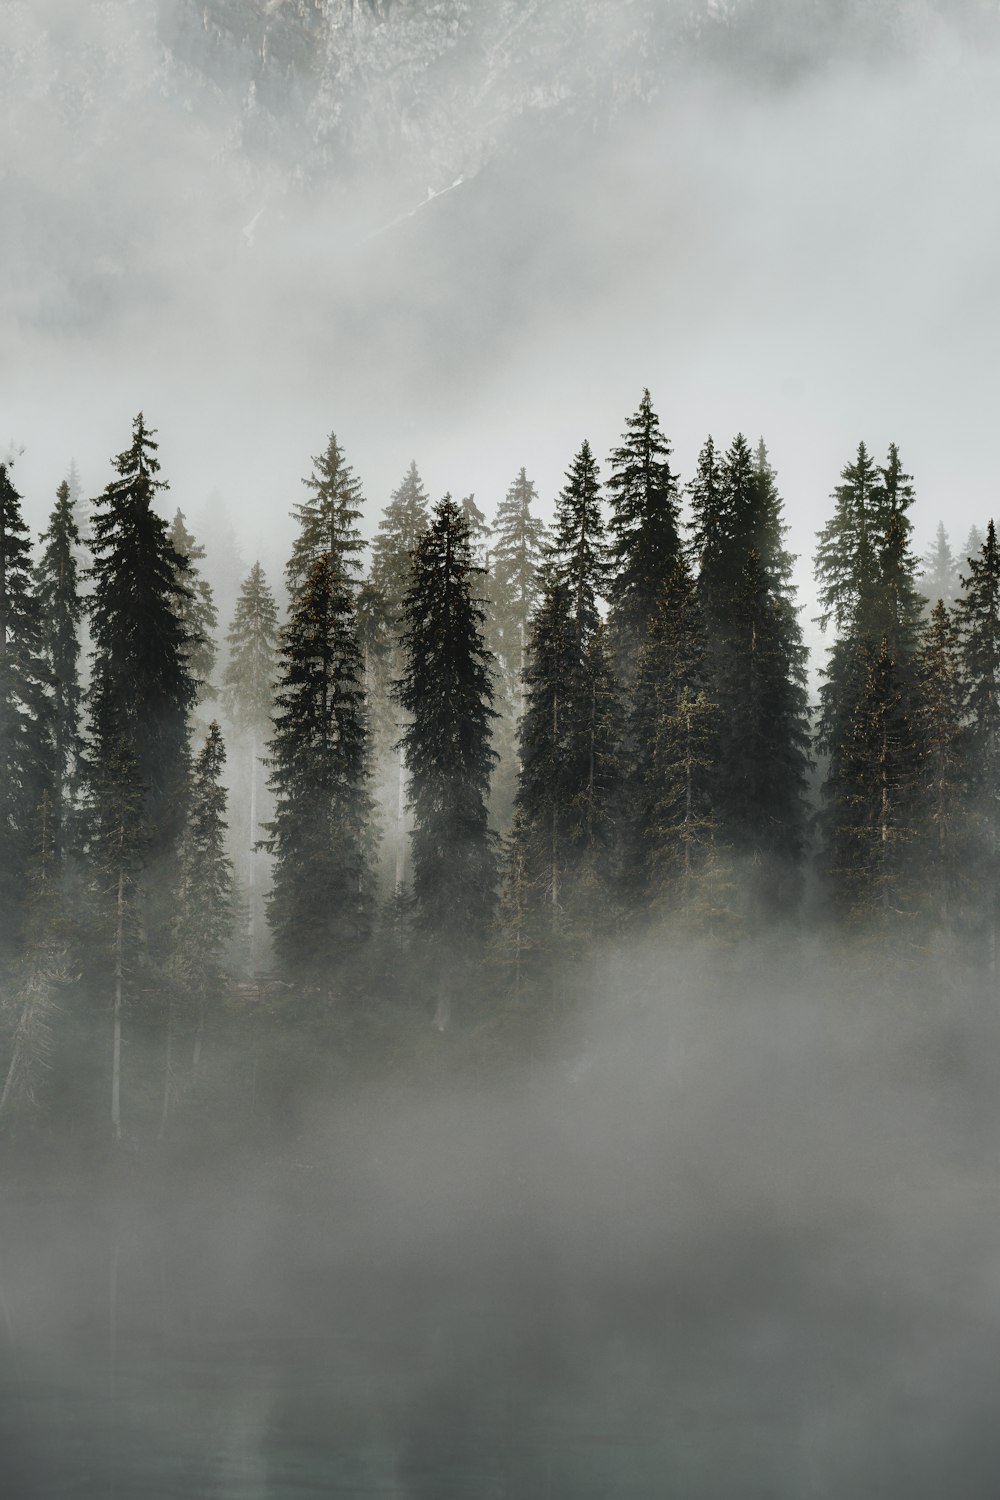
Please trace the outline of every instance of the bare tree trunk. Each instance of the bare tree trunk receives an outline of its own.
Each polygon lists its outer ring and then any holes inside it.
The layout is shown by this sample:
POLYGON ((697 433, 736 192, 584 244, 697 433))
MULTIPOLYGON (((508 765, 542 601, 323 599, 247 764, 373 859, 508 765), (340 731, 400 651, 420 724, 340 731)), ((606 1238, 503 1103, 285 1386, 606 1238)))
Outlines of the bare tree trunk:
POLYGON ((200 995, 198 1024, 195 1036, 192 1058, 192 1073, 196 1079, 199 1069, 205 1027, 205 995, 203 989, 200 995))
POLYGON ((250 795, 250 839, 248 893, 248 936, 251 966, 256 969, 257 880, 257 851, 256 847, 258 810, 257 805, 257 783, 258 777, 257 754, 257 732, 255 726, 251 732, 250 795))
POLYGON ((161 1115, 157 1141, 163 1142, 168 1122, 172 1093, 174 1008, 172 1000, 168 1010, 163 1093, 161 1115))
POLYGON ((122 1012, 124 959, 124 865, 119 865, 116 913, 114 985, 111 1119, 114 1139, 121 1140, 120 1092, 121 1072, 122 1012))
POLYGON ((398 774, 396 824, 395 869, 394 894, 398 898, 402 895, 405 866, 404 818, 405 814, 405 763, 404 752, 401 745, 398 752, 398 774))

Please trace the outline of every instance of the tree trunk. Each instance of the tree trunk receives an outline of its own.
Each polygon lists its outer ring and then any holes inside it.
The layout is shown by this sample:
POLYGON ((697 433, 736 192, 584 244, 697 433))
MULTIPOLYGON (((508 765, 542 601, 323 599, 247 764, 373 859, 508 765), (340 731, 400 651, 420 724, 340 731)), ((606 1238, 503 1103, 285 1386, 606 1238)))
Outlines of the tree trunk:
POLYGON ((163 1142, 168 1121, 172 1091, 173 1048, 173 1030, 174 1008, 172 1000, 168 1009, 163 1092, 161 1114, 158 1136, 158 1141, 163 1142))
POLYGON ((405 841, 404 828, 405 806, 405 761, 403 748, 399 747, 397 762, 398 775, 396 820, 394 893, 397 899, 402 895, 405 868, 405 841))
POLYGON ((111 1106, 111 1117, 113 1133, 116 1140, 121 1140, 120 1092, 124 955, 124 867, 119 865, 116 913, 113 1022, 112 1089, 111 1106))
POLYGON ((251 732, 250 786, 250 835, 248 897, 248 937, 251 967, 256 971, 257 868, 257 781, 258 777, 257 754, 257 732, 255 727, 251 732))

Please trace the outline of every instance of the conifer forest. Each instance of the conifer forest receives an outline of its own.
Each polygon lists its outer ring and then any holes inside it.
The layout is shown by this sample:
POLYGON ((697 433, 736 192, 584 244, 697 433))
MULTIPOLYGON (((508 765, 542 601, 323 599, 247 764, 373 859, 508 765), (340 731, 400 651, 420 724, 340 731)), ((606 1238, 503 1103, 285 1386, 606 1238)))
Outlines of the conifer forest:
POLYGON ((143 0, 13 1, 0 45, 0 850, 0 1500, 363 1500, 807 1500, 993 1500, 1000 1487, 995 1415, 1000 1101, 1000 551, 993 449, 1000 214, 984 187, 1000 122, 1000 20, 987 0, 690 0, 143 0))

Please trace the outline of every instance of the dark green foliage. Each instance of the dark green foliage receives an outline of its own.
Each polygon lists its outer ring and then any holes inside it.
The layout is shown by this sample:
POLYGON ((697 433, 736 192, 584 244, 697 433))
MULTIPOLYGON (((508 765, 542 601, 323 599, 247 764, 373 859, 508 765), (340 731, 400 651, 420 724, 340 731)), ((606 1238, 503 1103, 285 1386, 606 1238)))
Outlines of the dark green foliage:
POLYGON ((628 728, 629 757, 622 814, 625 888, 633 904, 691 914, 716 835, 712 784, 718 752, 719 708, 708 698, 706 643, 695 590, 683 559, 679 559, 660 592, 659 606, 648 627, 646 641, 637 663, 628 728))
POLYGON ((907 893, 905 846, 912 840, 922 718, 916 659, 923 601, 916 588, 917 561, 911 548, 913 488, 892 444, 885 465, 877 469, 861 443, 854 462, 846 466, 834 495, 835 514, 820 535, 816 566, 823 628, 833 619, 838 633, 824 673, 817 739, 830 758, 824 793, 824 854, 835 907, 858 917, 866 913, 880 925, 910 897, 907 893))
POLYGON ((693 549, 699 563, 697 592, 707 639, 710 694, 719 709, 718 757, 715 769, 713 801, 721 838, 743 861, 744 886, 750 909, 774 915, 795 906, 799 885, 797 870, 804 852, 809 748, 806 660, 790 579, 792 559, 784 547, 782 504, 763 442, 754 453, 740 434, 719 464, 710 438, 703 449, 691 491, 694 512, 693 549))
POLYGON ((519 837, 527 852, 527 880, 534 902, 549 906, 551 931, 565 933, 577 926, 595 931, 611 919, 610 894, 616 838, 615 817, 621 731, 619 702, 610 667, 603 627, 596 628, 580 651, 572 585, 550 567, 546 575, 543 595, 534 622, 525 675, 526 706, 519 733, 521 772, 514 806, 522 828, 519 837))
POLYGON ((830 775, 829 793, 835 800, 838 814, 831 837, 831 865, 837 902, 841 912, 885 934, 894 920, 913 914, 914 901, 910 847, 915 836, 914 811, 919 758, 908 698, 888 642, 883 638, 876 649, 867 639, 861 644, 862 684, 847 723, 840 752, 830 775))
POLYGON ((360 481, 354 474, 335 435, 331 433, 326 451, 312 460, 314 467, 313 473, 301 482, 311 493, 309 499, 293 508, 293 515, 300 525, 286 569, 286 583, 292 599, 306 586, 316 564, 322 556, 330 554, 341 577, 351 584, 361 570, 358 556, 364 545, 356 524, 362 513, 363 499, 360 481))
POLYGON ((469 494, 461 500, 462 513, 469 530, 470 551, 476 565, 485 569, 489 566, 489 548, 491 533, 485 514, 476 503, 474 493, 469 494))
POLYGON ((971 831, 968 814, 968 769, 965 720, 966 687, 957 627, 944 602, 938 599, 922 632, 916 662, 918 716, 916 738, 922 749, 916 780, 916 823, 919 830, 919 873, 922 909, 936 930, 949 933, 968 904, 970 886, 966 866, 971 831))
POLYGON ((34 574, 41 626, 40 648, 48 674, 52 703, 54 848, 59 859, 66 843, 66 826, 72 818, 79 791, 83 750, 81 726, 82 691, 79 670, 81 624, 84 605, 80 594, 78 557, 81 545, 73 498, 67 481, 61 482, 47 531, 41 537, 43 550, 34 574))
POLYGON ((222 957, 234 922, 232 866, 226 852, 227 822, 227 792, 221 780, 226 757, 219 724, 213 721, 193 764, 188 817, 182 849, 180 885, 173 959, 174 972, 187 993, 205 997, 217 992, 223 981, 222 957))
POLYGON ((966 763, 968 767, 970 806, 975 831, 968 850, 970 870, 978 888, 981 921, 988 934, 991 957, 995 956, 1000 918, 998 914, 997 882, 1000 877, 1000 556, 995 525, 991 519, 979 555, 968 558, 968 572, 962 575, 963 592, 956 611, 967 697, 966 763))
POLYGON ((671 448, 661 430, 658 416, 653 409, 649 389, 645 389, 637 412, 628 419, 621 446, 612 453, 606 486, 612 509, 610 533, 609 629, 616 669, 622 682, 630 682, 652 621, 658 609, 663 588, 677 566, 681 553, 679 526, 680 501, 677 475, 670 468, 671 448))
POLYGON ((608 575, 608 557, 604 523, 601 512, 599 473, 588 442, 584 442, 566 474, 566 483, 558 498, 549 551, 557 577, 568 587, 574 631, 578 652, 582 655, 600 620, 597 601, 603 593, 608 575))
POLYGON ((187 529, 183 513, 177 509, 170 532, 170 542, 176 554, 185 561, 177 579, 184 591, 178 595, 178 609, 188 644, 188 667, 197 684, 198 701, 214 696, 215 690, 212 680, 217 661, 215 634, 218 627, 218 617, 211 585, 201 573, 197 565, 205 559, 205 550, 187 529))
POLYGON ((466 949, 485 940, 495 905, 496 861, 493 837, 488 829, 486 803, 495 756, 490 743, 493 718, 492 659, 483 639, 485 614, 474 590, 482 571, 472 561, 468 524, 459 507, 447 496, 435 507, 431 524, 413 552, 411 581, 403 602, 403 673, 395 688, 399 704, 412 717, 402 736, 414 822, 412 845, 414 919, 418 934, 441 941, 447 950, 466 949))
POLYGON ((19 495, 12 482, 8 465, 0 462, 0 957, 13 954, 21 934, 27 898, 27 883, 43 800, 51 807, 56 776, 49 677, 43 654, 44 644, 39 601, 34 591, 28 528, 22 517, 19 495))
POLYGON ((156 495, 167 487, 158 477, 157 445, 141 414, 134 420, 132 445, 113 462, 117 475, 96 502, 93 524, 93 596, 90 609, 94 667, 90 692, 92 735, 89 776, 93 823, 92 836, 106 864, 108 847, 121 844, 142 860, 148 872, 149 936, 154 949, 167 940, 171 895, 176 883, 176 860, 186 819, 188 770, 188 716, 196 697, 196 684, 189 665, 190 642, 182 617, 191 600, 184 582, 186 563, 171 546, 166 523, 153 508, 156 495), (128 797, 119 795, 115 779, 119 772, 127 779, 128 797), (122 818, 132 819, 132 827, 120 828, 122 818))
POLYGON ((295 601, 280 643, 269 783, 275 797, 275 813, 268 827, 268 846, 274 857, 274 885, 267 904, 276 954, 284 972, 305 986, 332 993, 352 985, 357 955, 370 934, 372 907, 369 848, 371 804, 367 788, 369 769, 362 666, 354 613, 354 589, 335 553, 321 555, 295 601))

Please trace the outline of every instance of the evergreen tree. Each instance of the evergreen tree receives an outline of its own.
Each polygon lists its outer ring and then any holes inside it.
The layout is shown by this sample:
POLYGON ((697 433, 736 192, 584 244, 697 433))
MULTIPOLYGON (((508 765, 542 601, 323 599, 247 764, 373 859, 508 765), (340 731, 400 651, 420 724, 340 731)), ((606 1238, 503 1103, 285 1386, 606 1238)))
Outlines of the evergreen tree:
POLYGON ((967 762, 971 800, 970 807, 976 833, 968 850, 969 871, 980 893, 980 920, 988 941, 990 962, 996 964, 1000 942, 1000 911, 996 894, 1000 868, 1000 556, 995 525, 991 519, 978 557, 969 557, 968 572, 962 576, 963 593, 956 608, 967 693, 967 762))
POLYGON ((844 740, 831 780, 839 814, 832 832, 832 864, 835 892, 844 912, 884 937, 892 934, 900 918, 914 913, 909 847, 915 836, 913 813, 918 756, 906 692, 901 685, 898 665, 885 637, 876 648, 867 637, 860 647, 864 660, 863 685, 850 715, 844 740))
POLYGON ((809 748, 806 660, 790 579, 792 559, 785 548, 782 503, 763 442, 754 452, 739 434, 720 463, 710 438, 704 447, 691 490, 694 514, 694 551, 699 563, 697 592, 705 627, 711 700, 719 705, 719 729, 713 798, 721 839, 744 860, 744 884, 750 909, 774 914, 794 906, 798 890, 797 870, 804 852, 809 748))
POLYGON ((608 559, 604 522, 601 512, 599 472, 588 442, 584 442, 566 474, 566 483, 557 500, 550 552, 557 576, 569 589, 577 649, 581 657, 600 622, 597 599, 603 592, 608 572, 608 559))
POLYGON ((680 557, 661 591, 659 606, 648 627, 646 641, 638 661, 632 696, 628 740, 631 750, 624 801, 624 876, 631 901, 692 914, 716 832, 712 787, 717 755, 718 709, 708 696, 706 645, 695 590, 684 560, 680 557))
POLYGON ((275 814, 268 826, 268 847, 274 858, 274 882, 267 904, 276 952, 284 972, 304 986, 332 993, 352 987, 353 965, 370 933, 372 900, 369 840, 371 807, 362 660, 357 638, 353 582, 345 572, 342 552, 320 555, 302 591, 296 596, 280 643, 269 783, 275 797, 275 814))
POLYGON ((222 701, 243 748, 245 804, 239 826, 246 834, 237 839, 243 853, 239 868, 245 873, 248 890, 248 932, 251 964, 256 965, 259 891, 259 848, 261 776, 261 748, 269 735, 277 666, 278 625, 276 604, 260 563, 256 561, 242 584, 227 637, 229 653, 223 680, 222 701))
POLYGON ((393 897, 396 905, 402 900, 407 846, 406 783, 404 752, 399 736, 404 726, 391 686, 404 669, 399 637, 402 628, 403 602, 410 584, 413 554, 429 523, 428 501, 415 462, 411 464, 386 508, 373 543, 369 578, 358 602, 376 768, 381 772, 380 796, 389 813, 393 897))
POLYGON ((189 762, 188 717, 197 693, 189 663, 190 641, 181 618, 190 602, 185 582, 185 563, 171 545, 166 524, 153 508, 156 496, 168 486, 158 478, 157 444, 141 413, 134 420, 131 446, 113 461, 117 475, 96 502, 93 526, 93 594, 90 613, 94 650, 90 701, 92 736, 89 774, 94 840, 106 871, 113 866, 114 880, 126 865, 129 881, 133 876, 132 861, 141 860, 144 888, 144 923, 153 958, 163 959, 169 939, 179 851, 186 815, 189 762), (127 796, 115 785, 110 768, 118 766, 127 781, 127 796), (110 848, 126 851, 108 864, 110 848), (121 826, 125 817, 133 819, 131 827, 121 826))
POLYGON ((216 694, 212 681, 217 662, 215 635, 218 625, 218 615, 211 586, 197 565, 205 559, 205 548, 199 545, 186 526, 183 513, 179 508, 175 514, 169 535, 170 543, 176 555, 183 560, 178 572, 178 581, 182 590, 177 597, 178 612, 188 644, 188 667, 196 682, 199 702, 216 694))
POLYGON ((510 822, 516 788, 518 761, 516 746, 517 723, 525 708, 523 679, 530 620, 538 599, 540 569, 544 551, 545 527, 531 509, 538 496, 523 467, 498 506, 494 524, 493 570, 488 582, 490 600, 489 617, 491 649, 497 659, 497 704, 499 715, 493 735, 500 762, 493 783, 492 813, 498 826, 504 829, 510 822))
POLYGON ((292 509, 299 528, 286 569, 286 581, 290 598, 294 599, 310 579, 317 561, 325 555, 331 556, 338 572, 346 585, 353 588, 361 567, 358 557, 364 544, 357 526, 364 504, 360 481, 354 474, 335 435, 331 433, 325 452, 312 460, 314 467, 313 473, 301 482, 310 492, 310 498, 292 509))
POLYGON ((653 409, 649 390, 645 388, 638 410, 628 421, 621 445, 611 455, 611 470, 607 484, 612 510, 610 529, 612 535, 609 624, 615 663, 620 678, 627 684, 631 681, 651 623, 657 613, 664 586, 678 565, 681 554, 679 481, 670 466, 671 448, 661 430, 658 416, 653 409))
POLYGON ((434 509, 431 524, 413 554, 411 582, 403 601, 404 671, 396 686, 397 699, 412 719, 402 732, 414 826, 412 836, 414 921, 417 933, 436 944, 435 979, 439 986, 439 1025, 445 1024, 453 981, 462 979, 463 962, 484 943, 494 911, 496 878, 494 839, 488 828, 486 802, 495 755, 490 744, 492 718, 491 657, 482 635, 486 616, 473 588, 481 571, 473 562, 467 521, 458 506, 447 495, 434 509))
POLYGON ((21 513, 20 496, 12 482, 8 465, 0 462, 0 956, 12 956, 21 936, 27 896, 27 883, 38 815, 45 798, 52 802, 54 771, 51 710, 46 694, 48 676, 44 662, 39 601, 34 592, 28 528, 21 513))
POLYGON ((226 755, 219 724, 213 721, 193 765, 189 811, 182 853, 180 889, 174 951, 174 971, 185 994, 197 1000, 197 1019, 193 1055, 193 1071, 198 1069, 210 996, 218 996, 224 981, 223 955, 232 931, 234 917, 232 864, 226 852, 227 824, 227 793, 222 781, 226 755))
POLYGON ((515 805, 533 898, 549 908, 550 940, 566 941, 572 933, 593 932, 610 920, 621 727, 619 706, 602 627, 597 628, 580 652, 572 586, 551 566, 546 571, 542 598, 535 616, 525 672, 526 706, 519 733, 521 768, 515 805))
POLYGON ((546 536, 544 523, 531 511, 538 495, 523 466, 498 507, 494 521, 493 573, 494 609, 497 626, 497 644, 507 679, 517 685, 516 699, 519 713, 523 711, 522 677, 531 618, 539 596, 539 580, 546 536))
POLYGON ((966 689, 957 627, 942 599, 938 599, 922 632, 917 658, 919 720, 916 740, 923 750, 917 773, 916 825, 919 831, 919 861, 924 911, 932 926, 951 935, 968 901, 969 887, 964 868, 969 846, 965 713, 966 689))
POLYGON ((78 563, 80 536, 69 482, 61 482, 47 531, 41 537, 43 551, 34 575, 40 622, 40 649, 51 687, 51 717, 53 748, 53 803, 56 821, 53 841, 57 859, 61 857, 66 841, 66 827, 72 816, 79 790, 83 749, 81 726, 82 693, 79 670, 81 622, 84 608, 80 592, 78 563))
POLYGON ((490 565, 489 548, 491 531, 484 512, 476 503, 474 492, 461 500, 462 513, 469 530, 470 551, 476 566, 486 571, 490 565))
POLYGON ((959 568, 950 546, 948 535, 943 523, 939 521, 934 541, 924 554, 918 581, 920 591, 931 607, 940 599, 950 609, 960 593, 959 568))

